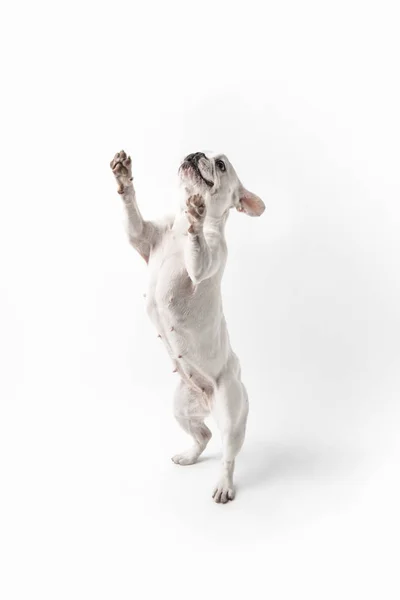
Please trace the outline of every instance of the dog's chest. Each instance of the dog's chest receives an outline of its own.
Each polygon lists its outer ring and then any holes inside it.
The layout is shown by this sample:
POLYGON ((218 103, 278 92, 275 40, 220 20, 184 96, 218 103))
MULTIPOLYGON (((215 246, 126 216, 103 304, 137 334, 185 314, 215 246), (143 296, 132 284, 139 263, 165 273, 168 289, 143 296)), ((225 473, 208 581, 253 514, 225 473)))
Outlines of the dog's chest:
POLYGON ((189 277, 184 264, 183 244, 185 239, 183 234, 170 230, 165 233, 163 240, 152 252, 149 262, 149 286, 147 296, 147 309, 151 318, 158 323, 166 321, 165 326, 169 326, 169 321, 175 321, 183 318, 188 309, 188 304, 193 297, 194 287, 189 277))

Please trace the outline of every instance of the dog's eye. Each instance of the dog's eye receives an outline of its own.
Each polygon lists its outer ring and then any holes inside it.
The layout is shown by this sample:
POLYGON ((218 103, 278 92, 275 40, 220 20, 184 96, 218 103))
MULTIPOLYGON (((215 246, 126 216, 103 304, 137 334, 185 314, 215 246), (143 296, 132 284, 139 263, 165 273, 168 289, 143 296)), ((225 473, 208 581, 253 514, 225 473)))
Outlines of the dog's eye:
POLYGON ((227 171, 226 170, 226 167, 224 162, 221 160, 217 160, 216 162, 216 166, 223 172, 227 171))

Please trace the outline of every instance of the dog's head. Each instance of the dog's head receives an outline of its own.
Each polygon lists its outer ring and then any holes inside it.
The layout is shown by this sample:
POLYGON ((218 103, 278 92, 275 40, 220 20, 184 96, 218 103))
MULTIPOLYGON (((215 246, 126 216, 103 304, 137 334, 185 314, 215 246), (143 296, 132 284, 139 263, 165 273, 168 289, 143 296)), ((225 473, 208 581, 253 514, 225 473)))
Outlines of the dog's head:
POLYGON ((251 216, 259 216, 265 211, 265 205, 260 198, 246 189, 240 181, 232 165, 225 155, 219 154, 206 154, 202 152, 197 152, 186 156, 178 170, 183 184, 189 194, 201 194, 205 199, 207 206, 207 214, 214 217, 222 217, 230 208, 234 208, 251 216))

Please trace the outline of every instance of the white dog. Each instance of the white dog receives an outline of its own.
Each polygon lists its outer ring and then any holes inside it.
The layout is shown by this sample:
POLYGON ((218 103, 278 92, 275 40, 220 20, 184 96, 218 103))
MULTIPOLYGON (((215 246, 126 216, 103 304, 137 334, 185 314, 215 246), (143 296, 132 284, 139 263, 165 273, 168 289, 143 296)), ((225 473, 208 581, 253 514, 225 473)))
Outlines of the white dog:
POLYGON ((122 150, 112 160, 111 167, 119 186, 118 191, 124 202, 127 214, 129 239, 132 245, 148 263, 150 274, 149 289, 147 295, 147 310, 158 331, 180 377, 175 397, 175 417, 184 430, 193 437, 193 446, 188 450, 171 458, 178 465, 194 464, 211 438, 211 433, 203 420, 211 411, 221 432, 223 451, 221 475, 212 495, 215 501, 225 503, 235 497, 233 481, 234 462, 244 440, 248 408, 247 392, 242 382, 239 360, 231 348, 221 300, 221 281, 227 257, 227 249, 224 230, 231 207, 252 216, 260 216, 265 208, 261 199, 244 188, 231 164, 224 155, 206 155, 200 152, 188 155, 181 164, 179 171, 184 193, 176 217, 156 223, 144 220, 137 206, 131 168, 131 158, 122 150))

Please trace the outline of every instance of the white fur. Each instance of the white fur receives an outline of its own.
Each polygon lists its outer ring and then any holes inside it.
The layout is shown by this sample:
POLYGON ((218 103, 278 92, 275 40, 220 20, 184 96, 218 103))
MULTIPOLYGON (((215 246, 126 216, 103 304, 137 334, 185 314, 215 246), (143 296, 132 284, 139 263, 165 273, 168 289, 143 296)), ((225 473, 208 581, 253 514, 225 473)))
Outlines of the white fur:
POLYGON ((159 223, 144 221, 137 206, 131 172, 131 161, 122 150, 111 163, 127 213, 129 240, 149 264, 149 287, 147 295, 147 310, 172 360, 174 370, 178 373, 179 381, 175 396, 175 417, 184 430, 193 437, 193 446, 188 450, 171 458, 177 464, 184 465, 193 464, 204 450, 212 434, 203 420, 211 411, 222 434, 222 470, 213 494, 214 501, 225 503, 235 497, 233 481, 234 462, 244 440, 248 408, 247 392, 241 380, 239 360, 231 348, 222 306, 221 281, 227 257, 227 250, 224 231, 230 208, 256 216, 260 215, 265 207, 259 198, 245 189, 227 158, 222 155, 194 155, 190 162, 183 161, 180 170, 183 194, 176 216, 159 223), (225 166, 222 170, 221 159, 225 166))

